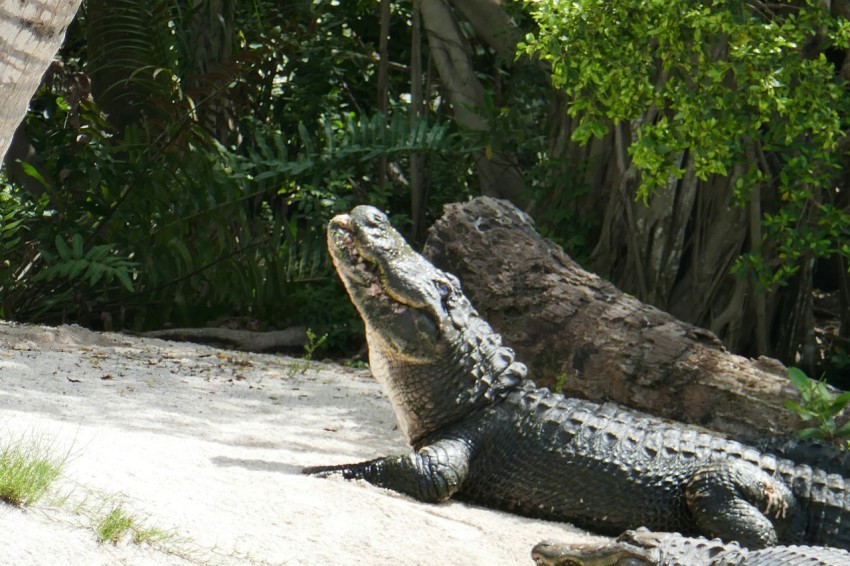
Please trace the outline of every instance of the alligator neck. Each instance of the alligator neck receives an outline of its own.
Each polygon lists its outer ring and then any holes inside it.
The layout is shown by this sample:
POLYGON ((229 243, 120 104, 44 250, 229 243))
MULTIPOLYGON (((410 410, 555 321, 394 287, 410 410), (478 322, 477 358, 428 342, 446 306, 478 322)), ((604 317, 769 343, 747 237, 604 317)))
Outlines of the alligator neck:
POLYGON ((440 340, 431 359, 424 361, 413 361, 394 356, 391 349, 385 345, 380 331, 370 331, 367 336, 370 352, 370 365, 373 374, 382 385, 392 403, 401 429, 411 444, 415 445, 432 433, 461 420, 471 413, 504 397, 523 382, 527 371, 523 363, 515 361, 513 350, 501 345, 501 339, 486 322, 481 319, 465 298, 461 304, 448 305, 449 316, 444 320, 440 340))

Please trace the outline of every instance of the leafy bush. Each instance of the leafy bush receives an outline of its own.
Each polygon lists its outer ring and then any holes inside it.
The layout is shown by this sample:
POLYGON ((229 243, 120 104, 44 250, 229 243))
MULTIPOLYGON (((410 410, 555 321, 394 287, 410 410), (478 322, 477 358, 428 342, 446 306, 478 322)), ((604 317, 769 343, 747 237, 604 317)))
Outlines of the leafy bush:
MULTIPOLYGON (((327 335, 331 350, 350 347, 352 338, 362 334, 357 317, 335 275, 325 247, 325 227, 330 217, 365 200, 387 208, 398 195, 386 188, 357 195, 351 184, 368 184, 374 161, 381 157, 400 159, 414 151, 429 155, 461 154, 469 150, 446 123, 409 122, 403 114, 367 117, 350 114, 340 119, 325 119, 315 131, 300 125, 294 138, 275 128, 250 120, 241 129, 250 141, 239 152, 222 146, 191 121, 186 125, 188 138, 176 145, 149 138, 143 128, 130 127, 118 138, 92 100, 73 108, 46 90, 36 101, 41 115, 30 117, 33 142, 48 178, 31 165, 25 169, 46 189, 32 205, 22 189, 7 185, 1 205, 0 244, 7 248, 9 265, 27 265, 25 278, 13 269, 0 272, 8 318, 53 322, 70 319, 96 326, 106 319, 116 326, 144 329, 169 324, 199 326, 231 316, 251 317, 270 327, 304 323, 327 335), (65 128, 72 115, 78 128, 65 128)), ((404 214, 396 214, 395 222, 405 222, 404 214)))
POLYGON ((755 9, 744 3, 728 0, 708 3, 623 1, 619 2, 526 0, 539 29, 527 35, 519 50, 551 64, 553 84, 567 95, 567 111, 578 123, 571 137, 582 145, 622 127, 629 133, 619 160, 631 162, 639 173, 636 197, 647 203, 657 189, 691 174, 703 182, 712 177, 730 177, 740 204, 756 195, 767 203, 763 212, 764 244, 739 258, 735 270, 753 272, 765 289, 785 284, 798 270, 801 259, 839 254, 849 258, 850 214, 834 203, 846 138, 844 130, 850 118, 850 100, 835 63, 826 55, 845 51, 850 44, 850 20, 833 16, 821 2, 809 0, 792 5, 770 4, 755 9), (693 157, 693 171, 686 171, 681 156, 693 157))

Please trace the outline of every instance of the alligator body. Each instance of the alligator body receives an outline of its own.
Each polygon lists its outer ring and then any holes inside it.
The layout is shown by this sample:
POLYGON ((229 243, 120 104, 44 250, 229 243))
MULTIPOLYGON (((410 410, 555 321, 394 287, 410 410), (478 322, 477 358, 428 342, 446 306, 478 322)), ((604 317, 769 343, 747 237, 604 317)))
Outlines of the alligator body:
POLYGON ((400 427, 413 448, 413 453, 354 464, 306 468, 305 473, 359 478, 430 503, 453 497, 528 516, 567 521, 597 532, 614 535, 639 526, 738 541, 752 549, 777 544, 812 544, 850 548, 850 479, 786 460, 740 443, 609 404, 601 405, 548 392, 526 379, 526 369, 471 306, 455 277, 438 269, 412 250, 377 209, 357 206, 349 215, 336 216, 328 226, 328 244, 337 270, 365 324, 372 373, 389 396, 400 427))
POLYGON ((693 538, 674 533, 652 532, 642 528, 634 531, 626 531, 616 541, 605 543, 574 544, 541 542, 532 549, 532 558, 538 566, 850 566, 850 553, 840 549, 818 546, 776 546, 758 550, 749 550, 736 543, 725 543, 719 539, 693 538))

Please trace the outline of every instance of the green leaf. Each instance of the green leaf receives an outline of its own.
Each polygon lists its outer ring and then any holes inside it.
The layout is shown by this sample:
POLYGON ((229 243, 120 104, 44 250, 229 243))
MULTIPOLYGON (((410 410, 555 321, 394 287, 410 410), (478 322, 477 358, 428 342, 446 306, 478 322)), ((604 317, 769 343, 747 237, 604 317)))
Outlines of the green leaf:
POLYGON ((795 367, 788 367, 788 377, 794 387, 801 391, 809 388, 811 379, 799 368, 795 367))
POLYGON ((850 421, 845 423, 835 431, 834 436, 841 437, 850 436, 850 421))
POLYGON ((26 175, 30 177, 35 179, 45 187, 49 187, 50 185, 48 182, 34 166, 29 163, 25 161, 19 161, 20 165, 26 175))
POLYGON ((72 237, 72 254, 75 259, 80 259, 84 257, 83 237, 79 234, 74 234, 72 237))
POLYGON ((54 244, 57 252, 59 256, 62 260, 70 260, 72 256, 70 248, 68 246, 61 236, 57 235, 54 240, 54 244))
POLYGON ((131 293, 135 292, 134 291, 134 287, 127 271, 117 271, 116 276, 119 281, 124 289, 131 293))
POLYGON ((59 266, 60 268, 64 267, 68 270, 65 274, 68 279, 76 279, 82 272, 88 268, 90 264, 85 260, 72 260, 63 266, 59 266))
POLYGON ((98 283, 107 271, 105 267, 101 264, 96 264, 92 263, 89 267, 86 274, 88 281, 89 285, 93 287, 98 283))
POLYGON ((850 401, 850 392, 845 392, 835 398, 832 402, 833 406, 837 406, 840 408, 844 408, 850 401))
POLYGON ((797 414, 801 419, 806 420, 810 420, 814 417, 813 413, 796 402, 792 400, 785 400, 784 405, 787 409, 797 414))
POLYGON ((20 226, 24 219, 19 219, 9 222, 4 222, 0 227, 3 232, 12 232, 20 226))
POLYGON ((821 430, 817 428, 806 428, 800 430, 797 434, 798 438, 803 439, 811 439, 824 440, 825 436, 821 430))

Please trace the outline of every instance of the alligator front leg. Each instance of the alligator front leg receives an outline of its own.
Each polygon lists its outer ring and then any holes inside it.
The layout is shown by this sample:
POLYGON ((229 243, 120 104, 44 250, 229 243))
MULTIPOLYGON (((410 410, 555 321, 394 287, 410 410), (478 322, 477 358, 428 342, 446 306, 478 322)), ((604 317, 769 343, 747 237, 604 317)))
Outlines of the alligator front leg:
POLYGON ((685 499, 694 519, 702 532, 729 542, 736 541, 746 547, 755 549, 775 545, 782 540, 793 540, 801 533, 803 517, 796 499, 789 488, 783 482, 748 462, 730 459, 712 462, 701 467, 692 477, 685 489, 685 499))
POLYGON ((467 444, 462 441, 453 439, 443 439, 428 445, 414 453, 402 456, 391 456, 354 464, 331 466, 320 466, 304 468, 303 473, 323 477, 340 474, 347 479, 362 479, 377 486, 383 487, 406 494, 423 502, 436 502, 446 500, 459 490, 467 476, 470 454, 467 444))

